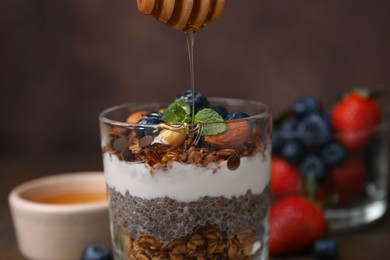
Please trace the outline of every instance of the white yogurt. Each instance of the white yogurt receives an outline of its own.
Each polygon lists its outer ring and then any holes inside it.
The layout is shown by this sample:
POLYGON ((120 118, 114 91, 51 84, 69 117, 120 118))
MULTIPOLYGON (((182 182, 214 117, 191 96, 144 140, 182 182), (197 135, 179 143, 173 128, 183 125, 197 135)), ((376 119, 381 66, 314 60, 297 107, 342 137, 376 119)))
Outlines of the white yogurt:
POLYGON ((227 198, 236 197, 243 195, 249 190, 254 194, 260 194, 268 184, 270 180, 270 160, 269 156, 265 159, 259 154, 252 157, 245 157, 241 158, 240 167, 233 171, 228 169, 226 161, 219 165, 214 164, 204 167, 191 164, 184 164, 177 162, 173 162, 172 167, 167 170, 156 170, 152 176, 150 169, 145 163, 140 163, 121 161, 115 156, 111 156, 108 152, 103 154, 104 169, 107 185, 124 195, 128 192, 130 195, 139 197, 145 199, 150 199, 162 197, 168 197, 176 200, 185 202, 194 201, 204 196, 208 196, 212 197, 223 196, 227 198))

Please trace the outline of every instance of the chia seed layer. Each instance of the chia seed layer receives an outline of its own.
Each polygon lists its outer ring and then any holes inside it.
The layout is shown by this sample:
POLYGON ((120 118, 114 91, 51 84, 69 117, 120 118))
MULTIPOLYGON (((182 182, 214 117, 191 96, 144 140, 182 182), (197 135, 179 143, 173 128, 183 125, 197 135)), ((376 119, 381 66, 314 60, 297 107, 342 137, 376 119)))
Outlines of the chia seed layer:
POLYGON ((269 187, 267 186, 261 194, 255 195, 249 189, 245 195, 228 199, 222 196, 218 197, 211 197, 205 196, 196 201, 186 202, 177 201, 166 197, 153 199, 150 200, 132 196, 127 192, 125 196, 111 188, 109 190, 111 213, 112 221, 117 225, 121 225, 125 226, 129 235, 136 239, 142 236, 149 236, 154 237, 159 243, 166 243, 185 236, 192 233, 195 227, 210 225, 216 226, 222 231, 229 235, 234 235, 243 230, 253 230, 255 234, 261 234, 264 230, 264 221, 268 215, 269 195, 269 187))

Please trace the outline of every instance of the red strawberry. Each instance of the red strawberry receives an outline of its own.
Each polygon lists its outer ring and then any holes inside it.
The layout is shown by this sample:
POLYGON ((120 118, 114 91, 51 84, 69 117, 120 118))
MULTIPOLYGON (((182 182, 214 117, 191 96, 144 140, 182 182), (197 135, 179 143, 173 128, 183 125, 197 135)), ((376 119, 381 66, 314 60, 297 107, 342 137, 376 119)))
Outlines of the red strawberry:
POLYGON ((327 228, 327 224, 323 213, 318 207, 308 200, 302 197, 296 196, 290 196, 281 199, 272 205, 270 212, 269 247, 271 255, 291 253, 301 252, 310 249, 314 242, 324 236, 327 228))
POLYGON ((367 168, 364 162, 356 159, 350 159, 345 161, 342 165, 332 168, 329 172, 328 179, 328 183, 330 192, 337 195, 339 203, 344 204, 352 201, 360 195, 364 189, 366 183, 367 177, 367 168))
POLYGON ((372 130, 373 127, 381 122, 381 113, 380 108, 377 102, 367 94, 365 95, 354 92, 352 92, 345 97, 344 99, 337 103, 333 109, 331 116, 331 122, 333 127, 341 142, 348 148, 352 150, 358 150, 363 148, 370 142, 373 135, 372 130))
POLYGON ((289 195, 294 195, 298 194, 299 189, 300 185, 300 178, 298 169, 294 166, 290 164, 285 160, 279 157, 273 157, 271 165, 271 180, 270 184, 271 194, 278 197, 289 195))

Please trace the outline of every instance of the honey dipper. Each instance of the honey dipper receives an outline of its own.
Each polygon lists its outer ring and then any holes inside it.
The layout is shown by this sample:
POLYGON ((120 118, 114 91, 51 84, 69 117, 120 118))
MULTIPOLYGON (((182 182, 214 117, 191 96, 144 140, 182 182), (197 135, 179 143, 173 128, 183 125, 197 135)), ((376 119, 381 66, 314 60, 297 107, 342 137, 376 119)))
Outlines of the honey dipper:
POLYGON ((224 8, 225 0, 137 0, 138 10, 145 15, 151 15, 161 22, 175 29, 185 31, 189 29, 198 30, 218 18, 222 13, 224 8))

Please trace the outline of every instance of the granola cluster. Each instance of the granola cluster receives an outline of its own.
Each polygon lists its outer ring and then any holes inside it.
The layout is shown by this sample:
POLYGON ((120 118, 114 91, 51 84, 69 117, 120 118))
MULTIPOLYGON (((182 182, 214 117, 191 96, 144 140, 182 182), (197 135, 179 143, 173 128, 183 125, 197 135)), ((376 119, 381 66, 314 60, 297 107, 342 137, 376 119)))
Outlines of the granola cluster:
POLYGON ((195 136, 188 136, 181 146, 174 146, 158 143, 154 143, 155 136, 149 135, 139 138, 132 129, 121 127, 114 127, 110 133, 110 142, 107 146, 103 147, 103 153, 108 152, 122 160, 132 162, 142 162, 150 166, 152 170, 161 169, 167 169, 171 166, 172 162, 178 162, 186 164, 196 164, 205 167, 211 163, 219 164, 227 159, 227 165, 229 169, 234 170, 238 168, 240 164, 240 158, 253 155, 260 152, 265 156, 264 150, 267 148, 260 142, 259 137, 255 134, 243 145, 234 149, 230 148, 216 148, 210 145, 202 139, 195 143, 195 136))
POLYGON ((252 259, 255 237, 252 230, 244 230, 235 235, 228 235, 222 232, 217 228, 213 226, 199 227, 194 230, 193 234, 187 236, 173 241, 169 243, 161 243, 157 241, 152 237, 145 236, 138 239, 134 239, 128 234, 125 235, 125 247, 128 254, 128 259, 134 260, 165 259, 172 259, 176 260, 187 259, 195 259, 199 260, 212 259, 252 259))

